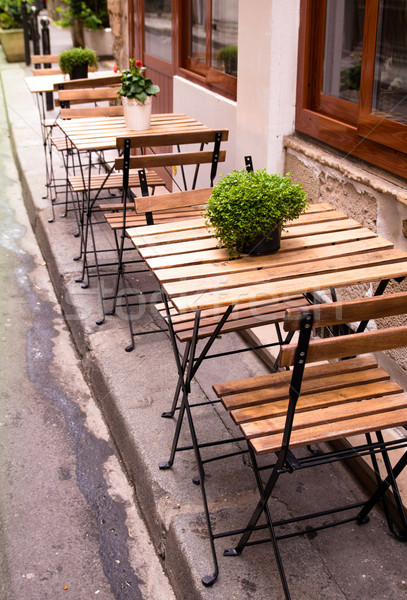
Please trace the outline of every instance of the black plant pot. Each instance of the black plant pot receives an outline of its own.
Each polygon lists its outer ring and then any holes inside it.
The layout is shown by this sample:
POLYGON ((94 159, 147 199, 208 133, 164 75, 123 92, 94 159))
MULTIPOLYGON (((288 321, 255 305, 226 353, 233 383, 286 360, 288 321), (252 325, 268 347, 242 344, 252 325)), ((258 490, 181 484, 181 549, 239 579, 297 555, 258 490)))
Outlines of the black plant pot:
POLYGON ((239 252, 252 255, 262 255, 274 253, 278 251, 280 247, 281 233, 281 228, 279 227, 270 233, 270 238, 266 238, 262 236, 256 237, 252 242, 248 243, 244 243, 238 248, 239 252))
POLYGON ((72 74, 70 78, 71 80, 74 79, 80 79, 87 78, 88 76, 88 63, 83 64, 75 66, 72 70, 72 74))

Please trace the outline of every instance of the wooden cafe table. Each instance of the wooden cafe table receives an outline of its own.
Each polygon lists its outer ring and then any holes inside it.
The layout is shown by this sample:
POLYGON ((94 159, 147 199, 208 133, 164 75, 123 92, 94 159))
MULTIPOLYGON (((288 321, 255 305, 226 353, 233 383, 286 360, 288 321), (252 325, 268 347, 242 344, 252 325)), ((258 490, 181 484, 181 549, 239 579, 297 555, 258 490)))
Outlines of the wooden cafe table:
POLYGON ((328 289, 407 276, 407 252, 394 248, 393 244, 327 204, 313 204, 308 211, 286 227, 282 234, 281 247, 277 253, 263 256, 243 256, 237 259, 230 259, 226 249, 218 248, 218 242, 211 235, 202 218, 182 223, 171 223, 128 229, 127 233, 143 258, 159 281, 164 291, 178 312, 198 311, 209 308, 224 307, 256 300, 277 298, 286 295, 311 293, 328 289))
MULTIPOLYGON (((233 437, 210 442, 199 443, 191 408, 188 397, 193 377, 211 343, 220 332, 233 307, 262 300, 272 300, 298 294, 314 294, 320 291, 370 282, 380 282, 375 293, 382 294, 390 278, 403 279, 407 274, 407 252, 393 247, 392 243, 380 237, 343 213, 326 204, 310 205, 309 210, 286 227, 282 235, 281 248, 277 253, 263 256, 245 256, 231 261, 226 250, 217 247, 217 240, 212 237, 202 218, 180 224, 163 224, 128 229, 127 234, 161 284, 162 288, 182 396, 169 459, 160 463, 160 469, 171 469, 177 451, 193 449, 195 456, 215 571, 215 574, 202 579, 205 585, 210 585, 216 577, 218 568, 214 543, 216 536, 212 530, 206 493, 204 463, 223 457, 218 453, 204 460, 200 453, 207 447, 237 441, 233 437), (179 314, 195 313, 193 336, 186 356, 180 357, 170 319, 169 301, 179 314), (219 310, 219 326, 197 355, 196 346, 199 335, 201 312, 207 309, 219 310), (183 416, 187 418, 192 446, 179 446, 183 416)), ((239 452, 232 449, 223 456, 232 456, 239 452)))
POLYGON ((171 324, 170 309, 166 312, 170 323, 170 331, 179 375, 184 378, 184 393, 203 358, 202 354, 196 359, 196 343, 199 338, 200 314, 205 309, 219 310, 219 325, 202 352, 207 352, 233 309, 258 301, 277 299, 300 294, 311 295, 317 292, 369 282, 380 282, 375 293, 382 294, 390 278, 404 278, 407 274, 407 252, 393 247, 392 243, 327 204, 313 204, 308 211, 286 227, 282 234, 281 247, 277 253, 263 256, 243 256, 237 259, 230 259, 227 250, 220 248, 201 218, 189 221, 146 226, 127 229, 127 234, 161 285, 164 301, 180 313, 193 313, 195 321, 194 333, 189 352, 189 373, 181 365, 171 324))

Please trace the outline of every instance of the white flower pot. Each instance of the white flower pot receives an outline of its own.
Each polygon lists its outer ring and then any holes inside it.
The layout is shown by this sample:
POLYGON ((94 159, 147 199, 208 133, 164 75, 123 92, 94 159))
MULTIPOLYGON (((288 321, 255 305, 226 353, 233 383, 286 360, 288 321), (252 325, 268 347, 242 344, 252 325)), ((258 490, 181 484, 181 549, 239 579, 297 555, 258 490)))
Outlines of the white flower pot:
POLYGON ((130 99, 126 97, 122 97, 126 127, 130 130, 145 130, 150 129, 151 123, 151 116, 152 96, 148 96, 143 104, 136 99, 130 99))
POLYGON ((98 57, 113 57, 112 47, 113 45, 113 36, 111 28, 99 29, 93 30, 84 28, 84 37, 85 45, 95 51, 98 57))

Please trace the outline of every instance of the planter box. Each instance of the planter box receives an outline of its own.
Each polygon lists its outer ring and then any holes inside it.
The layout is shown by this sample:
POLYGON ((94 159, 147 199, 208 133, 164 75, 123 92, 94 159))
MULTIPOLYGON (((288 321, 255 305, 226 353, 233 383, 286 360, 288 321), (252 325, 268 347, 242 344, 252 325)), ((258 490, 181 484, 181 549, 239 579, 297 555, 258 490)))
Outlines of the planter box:
POLYGON ((0 29, 0 41, 4 51, 6 58, 8 62, 20 62, 25 60, 25 55, 24 34, 23 29, 0 29))
POLYGON ((112 49, 113 43, 113 36, 111 28, 93 30, 84 28, 84 37, 85 45, 95 51, 98 57, 113 57, 112 49))

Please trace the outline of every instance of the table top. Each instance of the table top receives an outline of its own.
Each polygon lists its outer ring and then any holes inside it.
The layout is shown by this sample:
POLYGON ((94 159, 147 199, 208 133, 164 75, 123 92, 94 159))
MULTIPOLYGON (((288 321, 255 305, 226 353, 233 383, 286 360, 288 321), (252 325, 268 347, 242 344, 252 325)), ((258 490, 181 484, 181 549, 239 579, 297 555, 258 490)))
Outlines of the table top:
MULTIPOLYGON (((54 89, 54 84, 62 83, 69 80, 69 76, 65 74, 54 74, 56 75, 51 75, 31 76, 25 77, 25 81, 31 93, 37 93, 52 92, 54 89)), ((115 74, 113 71, 97 71, 88 73, 88 78, 93 78, 104 77, 115 74)))
POLYGON ((406 276, 407 272, 407 252, 394 248, 393 244, 327 204, 315 204, 310 206, 308 211, 286 227, 282 234, 281 247, 277 253, 263 256, 243 256, 237 259, 230 259, 227 250, 218 247, 218 241, 212 237, 202 218, 181 222, 129 228, 127 234, 157 278, 176 309, 180 312, 226 306, 250 301, 275 298, 288 295, 318 291, 406 276))
POLYGON ((124 116, 116 117, 104 117, 82 118, 67 120, 58 120, 57 124, 77 150, 106 150, 116 148, 116 139, 119 137, 132 137, 137 136, 150 137, 155 134, 160 135, 164 133, 187 132, 202 131, 211 129, 202 123, 182 113, 165 113, 161 114, 153 114, 151 118, 151 128, 143 131, 128 130, 125 125, 124 116))

